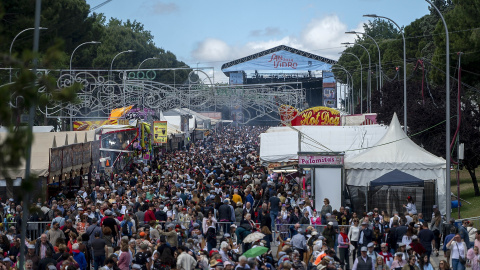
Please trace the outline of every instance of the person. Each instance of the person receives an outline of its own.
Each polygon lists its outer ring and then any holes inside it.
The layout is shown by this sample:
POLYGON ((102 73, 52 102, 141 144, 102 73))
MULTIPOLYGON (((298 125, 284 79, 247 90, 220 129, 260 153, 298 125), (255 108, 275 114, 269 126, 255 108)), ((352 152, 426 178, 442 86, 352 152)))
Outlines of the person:
POLYGON ((407 205, 403 205, 403 206, 410 215, 416 215, 417 213, 417 211, 416 206, 412 197, 413 196, 408 196, 407 199, 407 205))
POLYGON ((79 265, 80 270, 87 270, 87 262, 85 256, 85 254, 79 251, 79 245, 80 244, 76 243, 72 245, 73 254, 73 258, 79 265))
POLYGON ((248 261, 246 257, 242 255, 242 256, 239 257, 238 265, 235 268, 235 270, 245 270, 250 269, 250 266, 246 263, 248 263, 248 261))
MULTIPOLYGON (((360 229, 359 235, 358 246, 361 247, 367 247, 368 243, 370 243, 372 240, 373 233, 371 229, 369 229, 368 225, 369 225, 367 221, 363 221, 362 224, 361 231, 360 229)), ((360 251, 360 249, 357 250, 360 251)), ((358 252, 357 255, 359 255, 358 252)))
POLYGON ((434 214, 434 218, 433 218, 430 226, 430 230, 433 232, 434 236, 435 243, 434 250, 435 256, 437 256, 438 258, 440 246, 441 233, 443 230, 443 224, 441 215, 440 211, 436 210, 434 214))
POLYGON ((422 226, 421 230, 418 233, 418 237, 419 241, 425 249, 429 259, 432 252, 432 241, 434 244, 435 239, 434 234, 428 227, 428 223, 426 222, 419 226, 422 226))
POLYGON ((39 240, 36 241, 35 247, 35 251, 36 255, 40 257, 40 259, 42 259, 46 257, 46 251, 49 250, 52 254, 54 253, 54 249, 53 245, 49 242, 47 238, 48 238, 46 234, 42 234, 39 240))
MULTIPOLYGON (((321 217, 319 216, 318 215, 316 210, 313 210, 313 213, 312 217, 310 217, 311 224, 314 225, 319 225, 323 224, 321 222, 321 217)), ((283 212, 283 206, 282 208, 282 214, 283 212)))
POLYGON ((188 270, 193 270, 197 264, 197 261, 191 255, 186 252, 187 250, 188 249, 184 246, 180 246, 177 250, 181 253, 177 256, 177 264, 176 262, 177 269, 188 270))
POLYGON ((455 227, 451 227, 450 230, 450 234, 446 235, 444 239, 443 245, 444 257, 445 257, 447 262, 450 261, 451 250, 446 247, 447 243, 448 243, 455 237, 457 230, 455 227))
MULTIPOLYGON (((467 229, 467 228, 469 221, 467 220, 463 220, 462 223, 462 225, 458 227, 458 232, 460 236, 465 243, 468 248, 470 248, 470 244, 469 235, 467 229)), ((453 268, 453 265, 452 266, 453 268)))
POLYGON ((326 214, 329 213, 331 214, 332 212, 332 207, 328 198, 325 198, 324 201, 324 205, 322 206, 320 214, 321 218, 321 222, 322 224, 326 224, 327 223, 326 218, 326 214))
POLYGON ((271 223, 271 227, 273 231, 277 231, 275 224, 279 211, 280 213, 281 205, 281 200, 275 195, 274 195, 269 198, 269 200, 268 207, 270 211, 271 223))
POLYGON ((426 255, 424 255, 420 257, 419 262, 421 270, 435 270, 430 262, 429 257, 426 255))
POLYGON ((360 249, 360 256, 358 256, 355 260, 353 264, 352 270, 375 270, 375 264, 372 260, 371 257, 367 256, 367 248, 366 246, 362 246, 360 249))
POLYGON ((389 266, 386 263, 385 265, 384 259, 380 256, 378 257, 377 257, 375 265, 375 270, 390 270, 389 266))
POLYGON ((327 245, 329 248, 333 248, 335 243, 335 238, 336 232, 333 226, 333 221, 332 223, 331 221, 327 223, 327 227, 323 230, 322 234, 325 238, 325 241, 327 245))
POLYGON ((388 266, 388 267, 392 267, 391 266, 393 262, 393 256, 388 250, 388 244, 386 243, 382 243, 381 246, 381 252, 378 253, 379 256, 383 258, 384 262, 384 264, 388 266))
POLYGON ((229 203, 230 203, 229 199, 225 199, 222 205, 219 206, 217 212, 218 221, 222 223, 223 233, 228 233, 228 229, 230 225, 230 222, 232 222, 231 218, 232 216, 232 212, 229 203))
POLYGON ((52 222, 53 226, 52 227, 47 233, 48 240, 52 245, 57 246, 57 240, 62 239, 60 240, 65 240, 65 236, 64 232, 59 229, 60 227, 60 223, 55 220, 52 222))
POLYGON ((414 252, 420 256, 425 255, 425 254, 428 255, 426 252, 426 250, 422 244, 420 243, 419 243, 417 235, 413 235, 412 238, 412 242, 409 246, 414 252))
POLYGON ((151 263, 151 255, 149 251, 148 252, 148 248, 147 244, 141 244, 140 247, 141 252, 137 252, 133 261, 135 263, 141 265, 141 270, 145 270, 150 269, 151 263))
POLYGON ((468 251, 466 244, 462 238, 461 237, 459 233, 458 233, 447 243, 446 247, 450 249, 451 250, 452 268, 454 270, 465 270, 466 266, 467 254, 467 249, 468 251))
POLYGON ((178 236, 176 231, 175 230, 175 225, 173 224, 168 224, 167 227, 167 232, 161 231, 159 231, 160 236, 164 235, 166 238, 168 244, 169 242, 170 247, 174 250, 177 248, 178 244, 178 236))
POLYGON ((307 251, 307 244, 305 236, 303 235, 304 231, 304 229, 303 228, 299 228, 298 231, 298 233, 291 238, 290 245, 296 250, 300 253, 300 257, 303 258, 303 254, 307 251))
POLYGON ((439 266, 438 269, 441 270, 450 270, 450 266, 446 260, 442 260, 439 262, 439 266))
POLYGON ((478 229, 474 227, 474 222, 470 220, 468 224, 467 231, 469 235, 469 241, 471 246, 470 247, 471 249, 474 245, 475 240, 477 233, 478 229))
POLYGON ((407 264, 406 260, 403 259, 404 253, 402 252, 397 252, 395 255, 394 261, 393 261, 391 266, 391 270, 400 270, 407 264))
POLYGON ((40 260, 38 264, 38 270, 48 270, 47 267, 50 264, 56 264, 56 260, 52 257, 53 255, 51 251, 49 250, 47 250, 46 253, 46 257, 40 260))
POLYGON ((25 260, 29 260, 33 262, 32 268, 35 270, 39 269, 38 268, 39 256, 35 254, 35 246, 33 245, 27 245, 27 253, 25 256, 25 260))
POLYGON ((353 224, 354 225, 350 226, 348 233, 348 237, 352 246, 354 247, 354 250, 352 250, 352 260, 354 261, 356 257, 357 253, 358 245, 359 232, 360 232, 359 226, 359 222, 358 218, 353 218, 353 224))
POLYGON ((404 266, 403 266, 402 270, 419 270, 421 269, 417 266, 416 261, 416 257, 414 256, 410 256, 408 260, 408 264, 407 264, 404 266))
POLYGON ((467 259, 468 259, 470 263, 469 263, 472 269, 473 270, 480 270, 480 261, 479 248, 476 246, 475 246, 467 251, 467 259))
MULTIPOLYGON (((205 232, 205 236, 207 244, 207 248, 209 252, 214 248, 215 248, 217 244, 216 233, 216 229, 212 224, 212 220, 207 220, 207 229, 205 232)), ((248 213, 247 215, 249 215, 248 213)))
POLYGON ((340 227, 340 232, 337 239, 338 244, 338 248, 340 255, 340 264, 346 268, 344 269, 350 269, 349 249, 350 243, 349 239, 346 233, 345 234, 346 227, 341 226, 343 227, 340 227))
POLYGON ((121 247, 121 253, 118 259, 118 263, 117 264, 120 270, 129 270, 131 262, 132 262, 132 258, 128 248, 128 245, 124 244, 122 244, 121 247))
POLYGON ((100 233, 100 237, 104 237, 102 235, 102 229, 99 225, 98 227, 98 220, 97 218, 93 218, 92 220, 92 224, 87 228, 85 233, 89 236, 89 242, 90 244, 92 240, 96 238, 95 237, 96 232, 98 232, 100 233))
POLYGON ((90 244, 91 244, 93 254, 94 270, 98 270, 100 267, 104 266, 104 262, 106 257, 108 254, 107 244, 105 240, 101 237, 101 233, 100 231, 96 231, 93 239, 90 244))

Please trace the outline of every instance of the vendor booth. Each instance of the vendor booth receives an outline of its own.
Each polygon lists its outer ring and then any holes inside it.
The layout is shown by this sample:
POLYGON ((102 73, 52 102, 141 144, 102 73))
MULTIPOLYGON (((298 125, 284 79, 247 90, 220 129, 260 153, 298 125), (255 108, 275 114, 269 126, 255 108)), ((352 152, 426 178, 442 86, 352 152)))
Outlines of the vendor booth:
MULTIPOLYGON (((372 147, 355 156, 346 157, 345 161, 346 177, 346 183, 354 205, 358 207, 365 206, 365 211, 371 210, 374 203, 378 203, 385 198, 368 195, 369 199, 365 199, 367 186, 377 190, 384 190, 383 194, 387 194, 389 200, 394 202, 388 206, 380 206, 379 208, 392 211, 403 211, 400 206, 406 203, 407 196, 412 196, 415 200, 419 212, 423 211, 425 218, 432 209, 431 205, 437 204, 441 213, 445 215, 446 203, 446 192, 445 181, 446 165, 445 160, 430 153, 413 142, 404 132, 395 113, 387 131, 383 137, 372 147), (427 202, 428 206, 423 206, 423 202, 427 202), (424 181, 422 186, 418 180, 424 181), (396 170, 400 171, 404 174, 399 174, 396 170), (402 181, 405 185, 399 185, 402 181), (424 188, 422 192, 420 186, 424 188)), ((376 194, 370 188, 368 194, 376 194)))
POLYGON ((406 197, 411 196, 415 202, 418 212, 422 212, 427 220, 431 216, 436 199, 435 198, 436 188, 435 181, 426 181, 396 169, 387 173, 372 181, 366 186, 348 186, 348 193, 356 194, 350 198, 353 210, 359 212, 364 212, 376 208, 384 210, 390 213, 396 212, 401 213, 405 212, 405 208, 402 206, 406 204, 406 197))
POLYGON ((338 209, 342 206, 343 198, 344 181, 344 171, 343 166, 344 158, 343 153, 333 152, 316 153, 308 152, 299 152, 298 166, 304 170, 305 176, 300 184, 303 190, 306 190, 306 195, 312 199, 315 209, 321 209, 323 205, 323 199, 328 198, 333 209, 338 209))

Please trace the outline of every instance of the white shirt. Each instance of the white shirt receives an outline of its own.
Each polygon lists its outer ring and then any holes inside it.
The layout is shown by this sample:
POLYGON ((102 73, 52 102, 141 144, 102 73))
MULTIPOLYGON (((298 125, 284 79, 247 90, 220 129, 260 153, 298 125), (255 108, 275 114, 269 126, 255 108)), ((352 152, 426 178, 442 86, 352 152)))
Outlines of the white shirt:
POLYGON ((357 227, 353 226, 351 226, 349 231, 348 233, 348 237, 350 240, 351 241, 358 241, 359 237, 359 230, 360 232, 358 225, 357 227))

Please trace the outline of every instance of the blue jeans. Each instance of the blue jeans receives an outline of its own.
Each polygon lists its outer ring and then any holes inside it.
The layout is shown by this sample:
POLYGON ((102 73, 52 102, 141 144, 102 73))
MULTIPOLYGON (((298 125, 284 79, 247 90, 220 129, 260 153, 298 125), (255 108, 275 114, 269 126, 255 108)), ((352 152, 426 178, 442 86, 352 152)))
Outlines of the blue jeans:
POLYGON ((278 212, 272 212, 271 210, 270 214, 271 220, 272 224, 271 222, 271 227, 272 233, 277 230, 276 225, 275 227, 277 216, 278 216, 278 212))
POLYGON ((104 256, 94 256, 94 269, 97 270, 101 267, 105 265, 104 264, 106 257, 104 256))
POLYGON ((455 270, 465 270, 465 264, 461 264, 459 260, 460 259, 452 259, 452 269, 455 270))

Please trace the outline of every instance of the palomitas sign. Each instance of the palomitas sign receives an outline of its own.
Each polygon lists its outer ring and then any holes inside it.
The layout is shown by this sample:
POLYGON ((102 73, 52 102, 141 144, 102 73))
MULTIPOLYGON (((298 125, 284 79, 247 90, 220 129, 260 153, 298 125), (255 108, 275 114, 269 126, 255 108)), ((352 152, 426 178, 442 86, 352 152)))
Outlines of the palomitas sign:
POLYGON ((343 165, 344 161, 344 160, 343 156, 336 156, 316 155, 299 155, 298 160, 298 165, 343 165))

